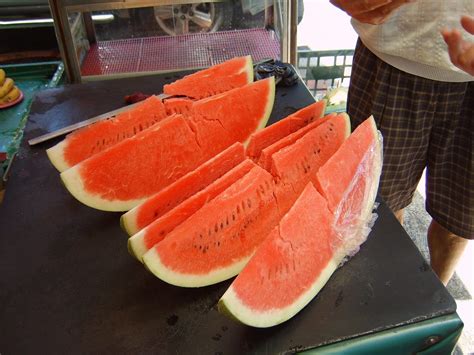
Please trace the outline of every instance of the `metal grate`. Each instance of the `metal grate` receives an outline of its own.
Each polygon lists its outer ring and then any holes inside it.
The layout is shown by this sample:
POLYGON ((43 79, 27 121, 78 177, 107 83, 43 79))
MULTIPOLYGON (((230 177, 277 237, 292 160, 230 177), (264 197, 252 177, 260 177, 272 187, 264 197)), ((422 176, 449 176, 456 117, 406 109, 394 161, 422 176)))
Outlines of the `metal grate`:
POLYGON ((298 58, 297 67, 300 74, 309 89, 316 98, 324 96, 327 90, 336 87, 341 86, 348 87, 350 78, 354 50, 350 49, 342 50, 316 51, 300 49, 298 52, 298 58))
POLYGON ((251 54, 255 61, 267 58, 280 59, 280 46, 279 41, 274 32, 263 29, 249 29, 244 30, 194 34, 176 36, 152 37, 120 40, 102 41, 92 45, 83 62, 81 70, 83 76, 98 75, 108 75, 120 73, 152 71, 160 71, 207 67, 234 57, 251 54))

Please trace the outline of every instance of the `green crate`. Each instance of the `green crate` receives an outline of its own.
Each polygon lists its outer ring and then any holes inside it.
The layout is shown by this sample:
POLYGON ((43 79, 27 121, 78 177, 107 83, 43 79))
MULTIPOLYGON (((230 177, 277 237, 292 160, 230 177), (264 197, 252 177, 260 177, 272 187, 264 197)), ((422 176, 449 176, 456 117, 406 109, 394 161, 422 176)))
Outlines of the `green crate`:
POLYGON ((6 177, 9 166, 18 149, 23 135, 23 131, 29 112, 32 100, 36 92, 43 89, 55 87, 60 84, 63 79, 64 68, 62 62, 55 61, 53 62, 43 62, 23 64, 0 65, 0 68, 5 70, 7 77, 11 77, 23 93, 24 97, 21 103, 5 109, 0 109, 0 152, 6 153, 6 160, 0 162, 0 174, 2 181, 6 181, 6 177))

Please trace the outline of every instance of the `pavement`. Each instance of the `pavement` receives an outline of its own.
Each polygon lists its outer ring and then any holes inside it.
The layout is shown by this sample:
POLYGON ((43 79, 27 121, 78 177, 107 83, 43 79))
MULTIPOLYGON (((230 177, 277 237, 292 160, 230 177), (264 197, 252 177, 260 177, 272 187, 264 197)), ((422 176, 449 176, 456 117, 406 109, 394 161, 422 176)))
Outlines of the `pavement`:
MULTIPOLYGON (((455 354, 474 354, 474 273, 472 273, 472 261, 474 258, 474 244, 470 241, 457 267, 454 275, 446 287, 455 300, 458 308, 457 312, 464 323, 464 329, 454 353, 455 354)), ((427 261, 429 261, 429 254, 426 236, 427 231, 431 218, 424 209, 425 197, 425 174, 421 179, 413 200, 410 206, 405 210, 404 223, 404 227, 407 232, 421 252, 427 261)))

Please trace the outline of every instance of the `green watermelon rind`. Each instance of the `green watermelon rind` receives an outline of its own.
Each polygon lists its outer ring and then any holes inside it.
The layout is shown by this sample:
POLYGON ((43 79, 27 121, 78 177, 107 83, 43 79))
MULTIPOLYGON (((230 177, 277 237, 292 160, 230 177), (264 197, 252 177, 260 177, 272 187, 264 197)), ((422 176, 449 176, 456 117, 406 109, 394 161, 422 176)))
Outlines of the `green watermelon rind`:
POLYGON ((146 268, 158 278, 172 285, 188 288, 193 288, 209 286, 229 279, 237 275, 245 266, 252 256, 253 254, 244 257, 237 261, 233 261, 229 266, 215 269, 208 273, 200 275, 179 273, 163 265, 160 258, 154 247, 143 256, 143 262, 146 268))
POLYGON ((302 294, 290 305, 286 307, 263 312, 254 310, 246 306, 239 298, 231 285, 218 302, 218 311, 223 314, 243 324, 254 327, 261 328, 268 328, 282 323, 290 319, 303 309, 307 304, 311 302, 314 298, 324 286, 337 268, 341 260, 333 258, 328 264, 315 281, 308 289, 308 291, 302 294))

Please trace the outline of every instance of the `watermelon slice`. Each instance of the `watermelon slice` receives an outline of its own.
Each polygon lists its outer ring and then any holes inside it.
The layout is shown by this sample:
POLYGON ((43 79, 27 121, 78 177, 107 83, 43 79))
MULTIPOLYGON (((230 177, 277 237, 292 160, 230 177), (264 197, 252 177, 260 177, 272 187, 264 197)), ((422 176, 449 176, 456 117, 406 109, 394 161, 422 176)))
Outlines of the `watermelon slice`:
POLYGON ((181 95, 196 99, 200 99, 211 96, 236 88, 240 87, 253 82, 253 65, 251 56, 238 57, 186 76, 185 77, 170 84, 165 85, 163 89, 164 93, 170 95, 181 95))
POLYGON ((70 134, 61 142, 47 150, 47 155, 54 166, 61 172, 62 172, 84 160, 124 140, 133 136, 160 121, 167 116, 163 103, 155 96, 151 96, 138 105, 107 120, 100 121, 70 134))
POLYGON ((294 143, 308 132, 313 129, 325 122, 336 115, 334 112, 319 119, 316 119, 315 121, 288 135, 268 146, 263 149, 258 159, 258 164, 268 170, 272 169, 271 168, 272 161, 271 159, 272 155, 283 148, 288 146, 294 143))
POLYGON ((136 234, 140 230, 172 209, 191 196, 204 188, 233 168, 245 159, 244 148, 241 143, 236 143, 231 146, 211 159, 207 161, 196 169, 190 172, 148 199, 143 203, 124 214, 121 218, 121 224, 125 231, 130 235, 136 234))
MULTIPOLYGON (((190 114, 191 122, 191 126, 196 133, 196 138, 199 143, 203 145, 209 140, 209 136, 215 137, 224 135, 226 139, 221 139, 213 144, 221 143, 218 149, 222 150, 224 146, 229 144, 227 141, 233 142, 242 141, 242 136, 246 138, 244 144, 246 144, 251 134, 257 130, 264 128, 268 120, 273 106, 275 93, 275 80, 273 76, 268 78, 258 81, 241 88, 231 90, 227 92, 197 101, 193 106, 190 114)), ((217 149, 214 145, 212 149, 217 149)))
POLYGON ((275 86, 273 77, 271 77, 195 103, 190 117, 177 116, 168 118, 135 136, 93 156, 60 174, 66 187, 79 201, 93 208, 110 211, 125 211, 131 209, 236 142, 245 142, 256 129, 265 126, 273 105, 275 86))
POLYGON ((250 171, 256 165, 249 159, 240 164, 236 167, 198 193, 190 197, 167 213, 163 215, 148 226, 127 240, 130 253, 136 257, 140 262, 144 254, 156 244, 165 238, 171 231, 223 191, 250 171))
POLYGON ((147 268, 160 279, 171 284, 186 287, 199 287, 214 284, 234 276, 243 268, 258 246, 278 222, 278 215, 275 200, 273 194, 273 179, 271 175, 256 165, 252 170, 207 204, 177 227, 144 255, 143 260, 147 268))
POLYGON ((219 311, 229 315, 243 323, 255 327, 270 327, 281 323, 291 318, 307 305, 325 284, 336 269, 340 261, 333 252, 333 241, 337 239, 331 225, 333 216, 327 207, 327 202, 316 190, 310 182, 290 210, 273 230, 258 249, 247 265, 237 277, 219 301, 218 306, 219 311))
POLYGON ((277 182, 275 191, 281 215, 285 214, 293 204, 305 187, 307 183, 316 181, 316 174, 321 166, 336 152, 350 134, 350 124, 349 117, 345 114, 325 116, 329 118, 323 123, 310 130, 298 139, 292 144, 285 147, 274 153, 270 158, 271 163, 267 163, 270 167, 271 174, 276 177, 277 182))
POLYGON ((272 144, 292 133, 307 125, 313 121, 323 116, 326 105, 326 100, 321 100, 310 105, 263 129, 252 134, 246 151, 248 156, 255 161, 258 161, 262 150, 272 144))
POLYGON ((329 208, 335 216, 334 227, 344 242, 344 255, 353 255, 359 250, 359 246, 365 241, 370 230, 370 226, 374 221, 375 216, 372 212, 377 192, 382 166, 382 138, 376 127, 375 121, 371 116, 356 128, 349 138, 345 141, 339 149, 318 171, 316 185, 318 189, 327 200, 329 208))
POLYGON ((245 324, 256 327, 270 327, 286 321, 296 314, 311 301, 346 257, 354 255, 367 237, 374 217, 372 212, 382 166, 382 148, 381 139, 372 116, 359 126, 337 151, 319 170, 316 178, 323 195, 319 194, 311 182, 307 185, 296 202, 264 241, 249 262, 222 297, 218 305, 220 311, 245 324))

